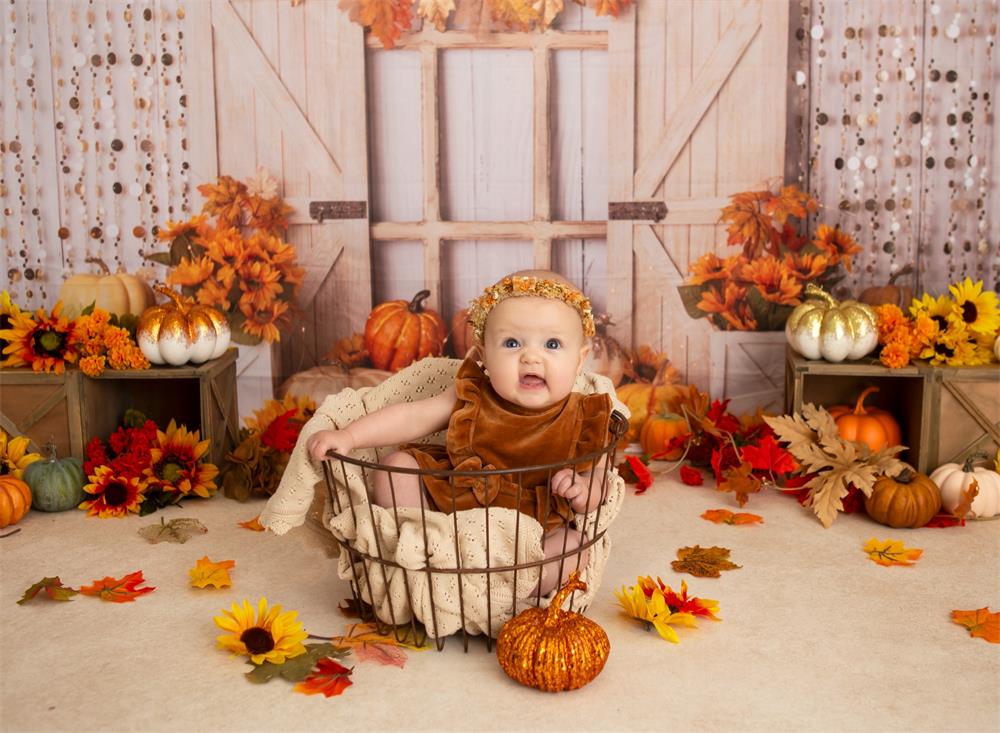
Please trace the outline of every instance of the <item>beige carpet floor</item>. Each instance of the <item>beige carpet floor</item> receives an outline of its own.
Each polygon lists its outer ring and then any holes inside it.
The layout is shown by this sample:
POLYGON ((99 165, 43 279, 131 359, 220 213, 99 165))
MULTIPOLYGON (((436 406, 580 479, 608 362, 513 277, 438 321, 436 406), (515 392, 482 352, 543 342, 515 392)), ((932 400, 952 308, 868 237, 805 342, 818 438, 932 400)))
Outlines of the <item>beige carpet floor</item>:
POLYGON ((76 511, 53 515, 32 512, 18 526, 22 531, 0 541, 0 727, 4 731, 354 731, 391 730, 1000 731, 1000 646, 972 637, 948 617, 952 609, 1000 608, 1000 520, 947 529, 891 530, 858 515, 843 516, 827 530, 793 500, 774 494, 754 497, 747 509, 765 517, 762 527, 714 525, 698 517, 706 508, 734 507, 731 498, 708 487, 690 488, 662 476, 644 496, 630 495, 612 532, 615 542, 603 587, 589 615, 607 630, 613 649, 603 673, 587 687, 571 693, 545 694, 512 683, 479 639, 464 654, 460 643, 449 642, 444 651, 412 652, 404 669, 354 662, 353 685, 340 697, 304 696, 282 679, 255 686, 243 679, 244 662, 215 648, 214 615, 237 600, 264 597, 298 611, 308 631, 324 635, 341 634, 347 621, 334 609, 349 594, 313 532, 303 528, 283 537, 247 531, 236 524, 257 515, 261 503, 241 504, 219 497, 142 518, 97 521, 76 511), (686 578, 692 594, 720 600, 723 621, 680 630, 681 644, 671 645, 620 613, 612 589, 635 581, 637 575, 659 575, 675 588, 686 578), (70 602, 15 604, 27 586, 47 575, 76 587, 107 575, 118 577, 139 569, 157 590, 133 603, 113 604, 78 596, 70 602), (678 575, 669 567, 678 547, 725 545, 741 568, 710 580, 678 575), (161 518, 198 517, 210 531, 183 544, 146 544, 136 530, 161 518), (896 537, 925 552, 914 567, 881 567, 868 560, 861 547, 871 537, 896 537), (190 588, 187 570, 204 557, 235 560, 232 588, 201 590, 190 588))

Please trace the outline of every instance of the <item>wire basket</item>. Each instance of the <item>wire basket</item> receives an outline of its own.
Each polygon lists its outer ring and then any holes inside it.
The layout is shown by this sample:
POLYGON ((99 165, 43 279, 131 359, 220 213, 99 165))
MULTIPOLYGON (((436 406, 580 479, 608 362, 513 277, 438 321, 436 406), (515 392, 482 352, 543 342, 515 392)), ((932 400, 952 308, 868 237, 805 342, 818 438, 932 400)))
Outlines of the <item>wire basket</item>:
MULTIPOLYGON (((584 554, 599 544, 607 549, 605 536, 610 519, 601 517, 614 484, 620 500, 624 485, 614 470, 616 449, 629 424, 625 416, 612 412, 607 443, 599 450, 568 461, 510 469, 471 471, 446 471, 397 467, 330 452, 323 465, 328 495, 328 508, 347 527, 372 529, 365 542, 358 541, 362 532, 338 531, 329 525, 341 547, 340 575, 350 583, 354 602, 364 621, 375 621, 381 634, 393 633, 400 642, 405 639, 423 645, 430 636, 440 651, 447 637, 459 633, 452 628, 457 622, 466 652, 470 636, 483 634, 488 651, 504 622, 524 608, 550 599, 541 595, 541 566, 551 563, 561 579, 567 570, 582 570, 584 554), (569 547, 569 533, 565 533, 560 553, 539 559, 541 524, 515 510, 496 507, 442 513, 427 507, 378 507, 368 500, 374 471, 385 471, 391 488, 397 475, 407 474, 447 479, 454 495, 454 478, 504 476, 516 484, 520 503, 524 474, 545 471, 549 480, 559 469, 594 466, 604 457, 605 471, 592 472, 588 484, 588 499, 598 492, 603 501, 588 514, 577 514, 571 525, 580 535, 579 546, 569 547), (395 590, 396 602, 376 604, 373 599, 381 589, 395 590), (399 561, 398 549, 406 536, 412 549, 406 565, 399 561), (347 490, 354 478, 356 490, 347 490)), ((582 611, 596 589, 595 582, 585 596, 570 596, 570 610, 582 611)), ((592 567, 598 552, 588 558, 592 567)))

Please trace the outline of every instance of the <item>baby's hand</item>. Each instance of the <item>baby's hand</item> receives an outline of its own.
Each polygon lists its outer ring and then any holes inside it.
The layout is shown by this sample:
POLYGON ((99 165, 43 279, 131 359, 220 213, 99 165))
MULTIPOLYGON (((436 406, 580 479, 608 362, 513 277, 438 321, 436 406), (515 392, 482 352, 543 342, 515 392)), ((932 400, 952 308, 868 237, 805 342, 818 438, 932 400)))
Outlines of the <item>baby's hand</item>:
POLYGON ((355 442, 350 433, 345 430, 323 430, 315 433, 307 439, 307 448, 313 459, 324 460, 328 451, 332 450, 345 455, 355 448, 355 442))
POLYGON ((589 487, 589 478, 577 473, 572 468, 564 468, 552 475, 551 490, 553 494, 563 497, 569 501, 573 510, 578 513, 583 513, 595 507, 599 503, 600 487, 599 482, 595 482, 593 489, 589 487), (588 506, 588 491, 591 495, 590 497, 593 507, 588 506))

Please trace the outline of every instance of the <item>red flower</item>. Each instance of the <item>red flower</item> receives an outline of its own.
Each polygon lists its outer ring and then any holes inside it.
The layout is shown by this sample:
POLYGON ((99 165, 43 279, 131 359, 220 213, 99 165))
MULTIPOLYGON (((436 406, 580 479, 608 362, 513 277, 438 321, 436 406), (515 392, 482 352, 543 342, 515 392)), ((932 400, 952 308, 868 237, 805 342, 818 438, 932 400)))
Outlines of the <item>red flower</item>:
POLYGON ((680 467, 680 477, 683 483, 690 486, 699 486, 703 484, 703 477, 700 471, 687 465, 680 467))
POLYGON ((274 419, 261 436, 261 443, 280 452, 290 452, 294 449, 297 439, 302 427, 302 422, 293 419, 299 410, 295 408, 285 412, 274 419))

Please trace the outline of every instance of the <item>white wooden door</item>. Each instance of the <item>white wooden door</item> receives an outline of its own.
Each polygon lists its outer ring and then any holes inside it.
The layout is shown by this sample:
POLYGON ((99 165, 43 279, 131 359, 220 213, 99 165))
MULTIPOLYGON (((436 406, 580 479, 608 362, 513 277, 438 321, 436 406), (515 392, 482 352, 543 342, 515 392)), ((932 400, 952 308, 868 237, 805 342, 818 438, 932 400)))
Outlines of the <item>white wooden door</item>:
POLYGON ((630 343, 648 343, 666 352, 687 381, 708 388, 710 326, 705 319, 693 320, 686 313, 676 290, 687 274, 689 263, 708 251, 725 251, 725 235, 717 220, 732 193, 763 187, 784 174, 788 4, 785 0, 745 0, 741 2, 705 2, 698 0, 665 0, 638 3, 612 23, 609 33, 609 145, 608 310, 619 324, 617 336, 630 343))

